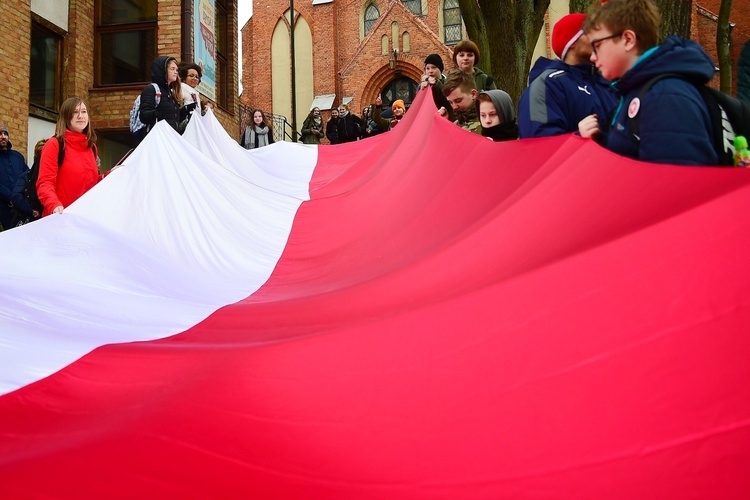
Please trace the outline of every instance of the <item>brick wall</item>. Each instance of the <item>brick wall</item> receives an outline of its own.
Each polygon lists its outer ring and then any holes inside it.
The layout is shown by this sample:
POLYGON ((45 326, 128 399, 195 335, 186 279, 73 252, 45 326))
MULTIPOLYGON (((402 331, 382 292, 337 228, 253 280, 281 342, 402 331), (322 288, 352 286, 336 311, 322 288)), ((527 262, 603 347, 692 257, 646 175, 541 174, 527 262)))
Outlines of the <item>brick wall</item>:
POLYGON ((0 58, 3 62, 5 84, 3 97, 0 101, 0 123, 4 123, 8 127, 10 138, 13 148, 26 156, 28 131, 30 35, 31 29, 30 0, 15 1, 11 9, 6 3, 2 16, 3 41, 0 45, 0 58))
MULTIPOLYGON (((121 132, 129 131, 130 111, 136 98, 140 93, 144 86, 121 87, 116 89, 100 88, 93 88, 94 55, 93 51, 94 27, 94 0, 81 0, 71 2, 71 27, 69 51, 73 56, 68 64, 69 82, 70 88, 78 89, 77 93, 69 91, 66 95, 78 95, 88 101, 91 109, 91 122, 97 131, 109 130, 121 132), (76 40, 87 40, 87 43, 77 43, 76 40)), ((182 56, 182 0, 159 0, 157 10, 158 27, 157 38, 157 55, 170 55, 180 60, 182 56)), ((230 88, 229 109, 223 110, 214 105, 214 114, 227 132, 234 138, 237 134, 237 85, 237 72, 236 65, 230 63, 230 88)), ((233 15, 234 25, 229 27, 231 33, 237 33, 236 15, 233 15)), ((237 49, 236 44, 231 60, 237 61, 237 49)), ((204 95, 203 99, 208 100, 204 95)))
MULTIPOLYGON (((393 46, 390 24, 397 21, 399 28, 399 59, 396 69, 400 74, 418 81, 422 73, 424 58, 431 53, 439 53, 444 60, 446 72, 453 68, 451 50, 441 42, 438 36, 438 0, 426 0, 427 15, 415 18, 399 0, 379 1, 380 19, 360 46, 359 33, 359 22, 363 1, 353 2, 334 2, 318 5, 307 3, 294 6, 309 24, 313 41, 313 95, 336 94, 335 106, 345 97, 353 96, 352 109, 357 113, 377 96, 381 89, 396 77, 396 72, 388 67, 393 46), (388 55, 381 54, 381 35, 390 37, 388 55), (403 34, 409 32, 411 49, 409 53, 403 52, 403 34)), ((243 29, 243 103, 272 112, 271 38, 278 21, 288 8, 286 0, 255 0, 252 19, 243 29)))
MULTIPOLYGON (((716 45, 717 18, 722 0, 699 0, 694 11, 691 38, 699 42, 718 65, 718 59, 716 45)), ((742 47, 750 38, 750 20, 747 15, 750 11, 750 0, 733 0, 732 8, 729 21, 735 25, 731 32, 730 45, 730 57, 732 65, 732 93, 736 95, 737 83, 737 65, 742 47)), ((719 87, 718 71, 712 82, 712 86, 719 87)))

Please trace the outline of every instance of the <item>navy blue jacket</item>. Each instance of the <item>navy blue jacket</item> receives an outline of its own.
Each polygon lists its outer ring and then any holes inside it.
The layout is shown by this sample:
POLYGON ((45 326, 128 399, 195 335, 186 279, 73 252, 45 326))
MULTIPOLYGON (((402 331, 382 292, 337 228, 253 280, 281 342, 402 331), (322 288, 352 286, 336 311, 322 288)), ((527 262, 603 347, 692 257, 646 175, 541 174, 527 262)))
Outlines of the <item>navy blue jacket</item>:
POLYGON ((17 210, 26 215, 30 214, 31 210, 24 197, 24 189, 26 182, 29 169, 22 154, 12 149, 11 141, 8 141, 7 149, 0 150, 0 222, 5 227, 9 226, 12 218, 12 212, 9 204, 12 204, 17 210))
POLYGON ((558 60, 552 60, 540 57, 530 72, 530 84, 521 95, 518 114, 519 132, 521 138, 554 136, 578 131, 578 122, 587 116, 595 113, 602 120, 609 118, 617 103, 617 99, 608 82, 595 69, 590 63, 570 65, 558 60))
POLYGON ((688 165, 717 165, 718 160, 712 141, 713 127, 705 104, 696 85, 704 85, 714 76, 715 64, 700 45, 692 41, 670 35, 663 45, 653 48, 641 55, 634 66, 612 85, 620 97, 617 110, 609 125, 610 130, 602 137, 603 143, 609 150, 625 156, 649 162, 688 165), (641 87, 652 78, 663 73, 679 74, 690 81, 679 78, 666 78, 655 83, 639 102, 635 101, 641 87), (628 113, 633 116, 640 114, 640 140, 636 139, 627 127, 628 113))

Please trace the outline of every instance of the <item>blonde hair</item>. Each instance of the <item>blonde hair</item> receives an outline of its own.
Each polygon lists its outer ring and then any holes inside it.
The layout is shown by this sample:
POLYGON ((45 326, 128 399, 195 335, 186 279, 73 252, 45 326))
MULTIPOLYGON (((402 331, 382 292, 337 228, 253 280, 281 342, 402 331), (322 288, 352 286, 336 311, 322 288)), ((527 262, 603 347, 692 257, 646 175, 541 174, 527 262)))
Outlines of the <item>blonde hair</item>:
POLYGON ((610 0, 605 3, 594 1, 588 11, 583 30, 587 33, 594 29, 606 28, 614 34, 622 33, 627 30, 633 31, 636 35, 636 45, 639 54, 657 45, 659 38, 659 28, 661 24, 661 17, 657 6, 650 0, 610 0))
POLYGON ((39 140, 36 144, 34 148, 34 160, 35 160, 40 157, 43 147, 46 143, 48 139, 44 138, 39 140))
POLYGON ((165 63, 165 75, 168 82, 168 68, 173 61, 177 67, 178 75, 174 82, 168 84, 169 89, 170 88, 173 100, 180 106, 182 106, 184 102, 182 95, 182 81, 179 75, 179 65, 176 59, 170 56, 165 63))

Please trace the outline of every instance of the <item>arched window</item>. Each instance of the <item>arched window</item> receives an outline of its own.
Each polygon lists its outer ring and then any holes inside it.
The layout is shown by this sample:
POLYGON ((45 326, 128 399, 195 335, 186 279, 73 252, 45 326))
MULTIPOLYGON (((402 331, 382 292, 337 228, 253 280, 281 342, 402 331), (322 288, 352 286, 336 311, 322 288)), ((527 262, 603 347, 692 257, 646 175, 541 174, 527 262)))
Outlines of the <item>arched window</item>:
POLYGON ((443 10, 444 28, 444 42, 448 45, 456 45, 462 38, 462 20, 458 0, 444 0, 443 10))
POLYGON ((422 8, 422 0, 402 0, 402 2, 414 15, 419 16, 423 15, 422 8))
POLYGON ((378 19, 380 15, 378 8, 372 3, 365 9, 364 22, 364 31, 365 35, 368 33, 378 19))

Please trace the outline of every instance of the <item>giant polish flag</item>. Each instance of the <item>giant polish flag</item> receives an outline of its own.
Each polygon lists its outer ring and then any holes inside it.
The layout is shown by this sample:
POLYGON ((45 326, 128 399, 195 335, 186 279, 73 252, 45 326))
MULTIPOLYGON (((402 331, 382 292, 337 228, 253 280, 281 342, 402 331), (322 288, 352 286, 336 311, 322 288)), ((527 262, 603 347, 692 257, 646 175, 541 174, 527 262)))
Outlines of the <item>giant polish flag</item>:
POLYGON ((256 498, 260 499, 743 498, 750 496, 750 170, 653 165, 624 159, 576 136, 496 143, 465 132, 437 115, 429 93, 422 93, 396 130, 357 143, 321 147, 281 143, 254 151, 241 150, 210 115, 194 118, 184 136, 158 125, 123 165, 63 213, 0 235, 0 498, 256 498))

